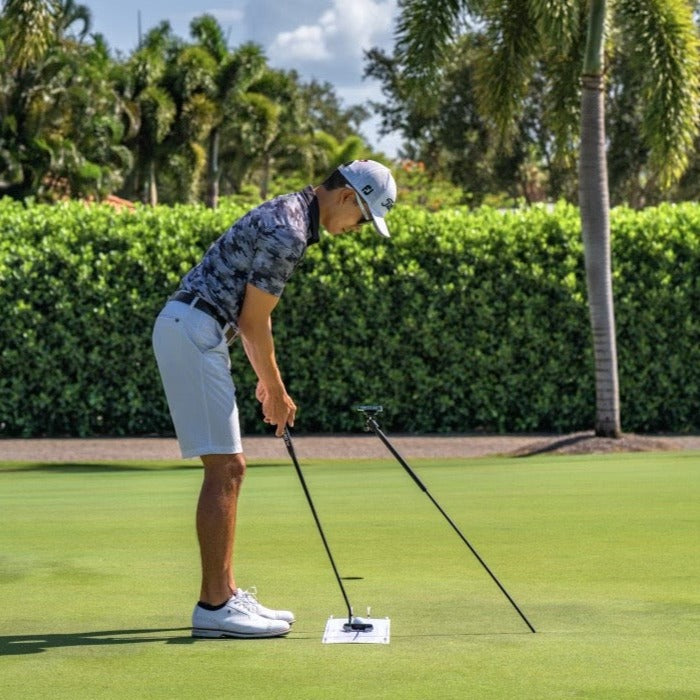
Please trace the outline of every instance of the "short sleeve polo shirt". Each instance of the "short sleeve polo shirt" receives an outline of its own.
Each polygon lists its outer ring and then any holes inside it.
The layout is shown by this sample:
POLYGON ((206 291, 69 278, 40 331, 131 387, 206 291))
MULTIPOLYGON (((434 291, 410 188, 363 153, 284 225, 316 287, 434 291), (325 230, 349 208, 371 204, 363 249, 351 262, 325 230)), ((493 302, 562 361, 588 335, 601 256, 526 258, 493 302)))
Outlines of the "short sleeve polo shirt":
POLYGON ((287 281, 305 254, 307 247, 319 241, 319 205, 313 189, 310 185, 302 191, 280 196, 263 204, 244 215, 213 243, 200 262, 183 277, 180 288, 195 294, 216 307, 224 318, 235 328, 244 300, 246 285, 250 284, 274 296, 280 297, 287 281))

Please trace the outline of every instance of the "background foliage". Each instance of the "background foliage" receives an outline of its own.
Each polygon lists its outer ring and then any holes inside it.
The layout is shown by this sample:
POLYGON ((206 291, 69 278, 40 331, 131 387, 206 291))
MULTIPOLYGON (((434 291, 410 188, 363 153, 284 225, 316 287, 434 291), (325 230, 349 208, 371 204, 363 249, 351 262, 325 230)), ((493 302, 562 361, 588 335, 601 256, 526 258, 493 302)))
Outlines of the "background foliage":
MULTIPOLYGON (((376 103, 344 105, 330 83, 304 82, 296 72, 271 68, 261 46, 247 43, 231 47, 215 17, 205 14, 192 19, 189 38, 177 37, 166 20, 147 30, 128 56, 112 50, 103 36, 91 32, 91 10, 73 0, 4 0, 0 14, 0 195, 49 201, 70 198, 103 198, 110 194, 147 203, 217 202, 219 195, 237 195, 251 188, 262 198, 278 189, 277 182, 295 178, 314 181, 344 161, 362 157, 386 158, 374 152, 361 129, 373 110, 380 118, 379 133, 401 135, 400 157, 424 164, 422 184, 430 188, 449 182, 462 204, 510 206, 513 201, 577 200, 577 123, 584 31, 572 34, 569 55, 558 55, 564 44, 556 40, 545 60, 535 64, 507 55, 507 60, 531 73, 508 127, 510 142, 507 148, 495 137, 493 121, 477 98, 485 48, 495 45, 481 16, 461 15, 444 61, 422 61, 422 68, 435 72, 429 90, 413 90, 405 55, 397 48, 390 54, 373 47, 365 56, 365 74, 381 84, 382 100, 376 103)), ((659 88, 665 84, 682 88, 689 83, 679 72, 669 81, 665 62, 650 58, 659 32, 643 18, 679 8, 686 0, 666 0, 652 4, 653 12, 638 12, 636 3, 614 3, 613 11, 634 19, 635 32, 625 24, 612 33, 606 56, 606 124, 611 202, 640 208, 666 201, 696 200, 700 195, 700 134, 697 123, 687 123, 679 140, 667 121, 681 102, 659 88), (672 185, 660 182, 650 143, 687 141, 672 185), (645 126, 645 110, 657 104, 654 132, 645 126), (665 98, 669 112, 658 107, 665 98)), ((460 3, 402 2, 402 13, 412 6, 424 7, 435 20, 444 9, 470 5, 473 10, 488 13, 503 7, 501 2, 460 3)), ((512 28, 528 50, 538 43, 536 27, 516 22, 512 28)), ((578 7, 585 14, 587 4, 559 1, 559 12, 534 12, 556 20, 578 7)), ((542 8, 540 0, 519 0, 507 7, 514 18, 518 7, 542 8)), ((428 37, 441 28, 420 21, 418 29, 428 37)), ((694 76, 691 54, 676 57, 694 76)), ((678 22, 668 21, 666 29, 679 29, 678 22)), ((700 16, 695 0, 694 31, 700 16)), ((663 156, 662 167, 673 160, 663 156)))
MULTIPOLYGON (((593 374, 578 211, 562 203, 552 211, 539 207, 504 212, 485 207, 471 212, 458 206, 432 214, 422 207, 398 206, 392 213, 392 240, 383 242, 369 232, 340 238, 321 237, 288 285, 274 318, 278 360, 289 389, 299 404, 298 430, 313 432, 359 430, 362 424, 350 407, 366 401, 385 405, 384 427, 393 431, 569 431, 589 428, 594 409, 593 374)), ((0 434, 4 436, 169 434, 172 430, 151 350, 150 335, 154 317, 183 274, 246 207, 228 199, 215 211, 202 206, 140 207, 134 212, 77 203, 26 206, 8 199, 0 200, 0 338, 0 434)), ((700 429, 700 318, 692 311, 700 307, 700 205, 683 203, 636 211, 620 207, 612 212, 612 231, 623 426, 624 431, 690 431, 700 429)), ((233 361, 244 431, 265 432, 254 396, 254 377, 239 345, 233 347, 233 361)))
POLYGON ((151 204, 204 201, 215 208, 219 194, 239 193, 243 187, 253 185, 264 198, 274 178, 302 175, 308 180, 333 169, 338 163, 373 154, 358 128, 370 115, 363 105, 342 105, 330 83, 304 82, 295 71, 272 69, 261 47, 251 43, 229 46, 223 29, 212 15, 204 14, 191 20, 189 40, 176 36, 166 20, 144 33, 133 53, 115 55, 102 35, 90 33, 90 9, 71 0, 4 0, 0 12, 0 195, 49 201, 73 198, 103 198, 110 194, 151 204))

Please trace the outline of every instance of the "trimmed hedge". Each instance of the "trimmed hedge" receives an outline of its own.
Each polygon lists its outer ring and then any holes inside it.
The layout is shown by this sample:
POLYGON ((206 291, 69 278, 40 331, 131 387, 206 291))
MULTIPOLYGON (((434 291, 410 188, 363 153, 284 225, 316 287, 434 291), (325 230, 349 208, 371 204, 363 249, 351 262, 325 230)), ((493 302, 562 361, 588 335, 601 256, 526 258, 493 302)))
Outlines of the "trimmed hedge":
MULTIPOLYGON (((383 427, 393 432, 546 431, 565 432, 592 427, 594 412, 594 375, 577 208, 561 204, 551 212, 537 208, 514 212, 455 209, 434 214, 399 206, 391 214, 392 240, 385 242, 369 232, 337 238, 322 235, 288 285, 273 320, 278 359, 289 390, 299 405, 297 430, 312 432, 357 431, 363 423, 351 407, 359 403, 383 403, 383 427)), ((0 436, 173 434, 149 339, 154 318, 183 275, 244 209, 229 204, 215 212, 201 207, 145 208, 119 213, 108 207, 71 204, 27 207, 7 199, 0 202, 0 337, 2 341, 0 385, 0 436)), ((612 214, 614 274, 623 429, 627 431, 698 431, 700 422, 700 206, 687 204, 636 211, 618 208, 612 214)), ((239 344, 232 353, 244 432, 267 432, 254 397, 255 379, 239 344)))

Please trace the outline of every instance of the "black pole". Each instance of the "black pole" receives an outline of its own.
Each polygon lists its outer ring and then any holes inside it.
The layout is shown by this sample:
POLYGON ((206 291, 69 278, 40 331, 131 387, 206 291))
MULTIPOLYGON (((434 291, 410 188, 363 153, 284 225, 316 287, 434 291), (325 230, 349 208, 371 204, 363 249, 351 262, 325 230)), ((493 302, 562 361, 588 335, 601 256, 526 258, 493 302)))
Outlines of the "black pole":
POLYGON ((474 555, 515 609, 531 631, 535 633, 535 629, 503 586, 474 548, 469 542, 454 522, 429 492, 425 485, 419 477, 391 444, 386 436, 382 431, 374 417, 374 414, 381 411, 381 407, 359 407, 358 411, 364 412, 368 428, 376 434, 418 486, 428 497, 474 555))
POLYGON ((285 427, 283 437, 285 444, 293 463, 312 513, 329 559, 342 594, 348 611, 348 625, 353 627, 352 618, 352 608, 341 579, 322 528, 320 521, 313 503, 303 475, 298 462, 288 428, 285 427))

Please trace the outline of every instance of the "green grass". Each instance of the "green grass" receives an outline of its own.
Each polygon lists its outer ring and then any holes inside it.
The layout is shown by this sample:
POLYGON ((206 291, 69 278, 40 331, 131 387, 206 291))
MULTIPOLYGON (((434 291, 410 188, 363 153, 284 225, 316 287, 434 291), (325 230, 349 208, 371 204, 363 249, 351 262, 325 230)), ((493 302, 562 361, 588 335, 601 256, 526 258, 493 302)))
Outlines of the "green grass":
POLYGON ((291 464, 252 465, 241 500, 236 573, 241 586, 257 585, 264 604, 294 609, 298 620, 288 638, 268 640, 193 641, 187 628, 198 588, 198 556, 194 531, 194 510, 201 473, 192 463, 134 463, 79 465, 2 464, 0 468, 0 698, 192 698, 293 699, 368 698, 608 698, 616 700, 700 698, 700 559, 699 555, 700 453, 412 461, 412 465, 536 627, 534 635, 431 503, 394 461, 301 461, 308 484, 342 576, 362 577, 345 583, 357 612, 391 617, 391 645, 321 645, 326 617, 344 615, 343 601, 291 464))

